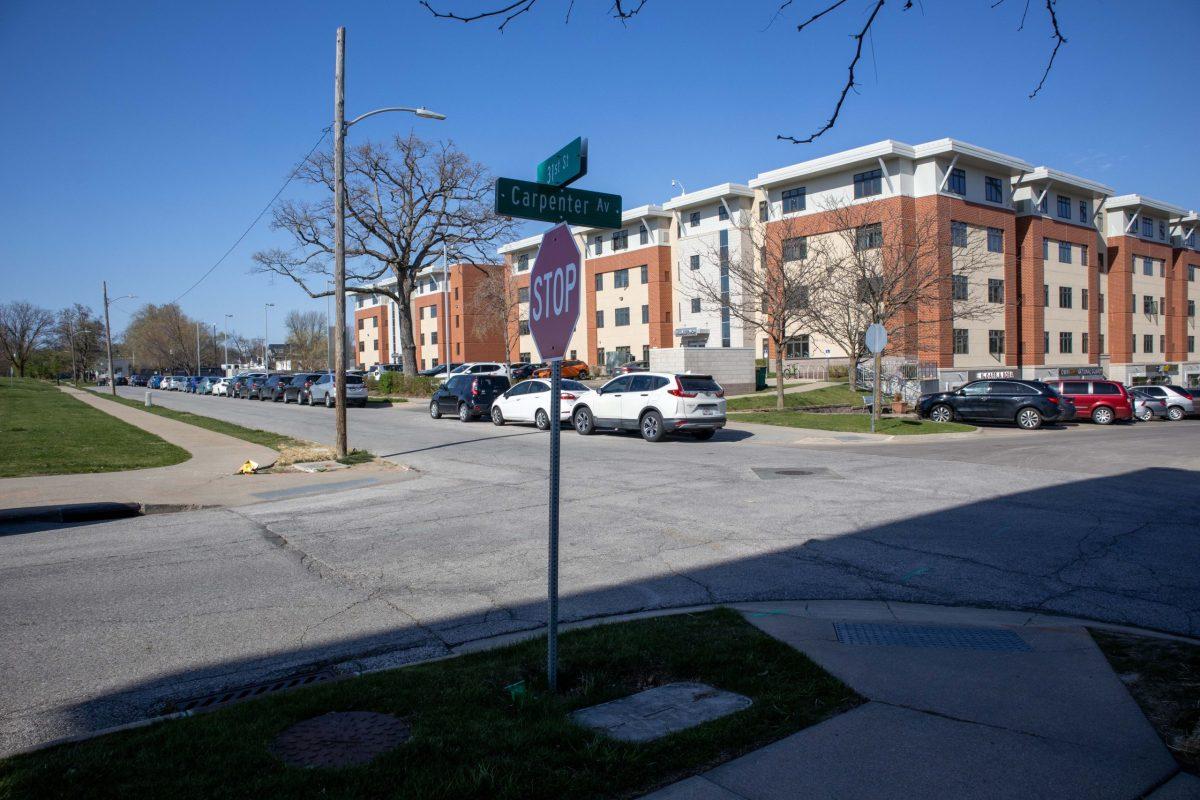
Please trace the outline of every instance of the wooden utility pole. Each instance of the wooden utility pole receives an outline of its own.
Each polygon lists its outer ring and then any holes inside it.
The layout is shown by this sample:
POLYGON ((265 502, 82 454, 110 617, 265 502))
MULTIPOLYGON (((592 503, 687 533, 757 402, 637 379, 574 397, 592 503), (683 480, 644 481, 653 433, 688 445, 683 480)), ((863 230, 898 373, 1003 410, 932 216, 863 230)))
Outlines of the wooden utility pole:
POLYGON ((345 28, 337 28, 334 97, 334 160, 335 274, 335 340, 334 344, 335 360, 334 368, 336 433, 336 456, 343 459, 347 454, 346 380, 345 353, 345 294, 346 290, 344 205, 345 195, 345 161, 344 142, 346 131, 344 111, 344 82, 345 28))
POLYGON ((115 377, 113 367, 112 345, 109 309, 109 301, 107 293, 107 283, 103 280, 102 285, 104 306, 108 371, 108 381, 111 394, 116 397, 116 392, 115 377))

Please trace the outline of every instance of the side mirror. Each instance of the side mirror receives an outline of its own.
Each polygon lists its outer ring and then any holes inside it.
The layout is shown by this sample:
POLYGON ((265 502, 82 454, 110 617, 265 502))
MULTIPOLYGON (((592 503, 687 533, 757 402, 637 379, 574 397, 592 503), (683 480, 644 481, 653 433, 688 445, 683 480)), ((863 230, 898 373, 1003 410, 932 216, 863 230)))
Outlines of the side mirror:
POLYGON ((954 392, 955 397, 956 396, 965 396, 965 392, 964 390, 960 388, 954 392))

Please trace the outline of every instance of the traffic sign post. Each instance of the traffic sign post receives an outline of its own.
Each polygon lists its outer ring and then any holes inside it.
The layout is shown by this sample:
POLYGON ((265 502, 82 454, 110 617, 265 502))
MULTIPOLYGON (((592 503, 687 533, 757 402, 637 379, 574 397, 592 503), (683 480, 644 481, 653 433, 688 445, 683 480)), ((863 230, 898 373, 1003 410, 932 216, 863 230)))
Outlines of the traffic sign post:
POLYGON ((887 330, 881 323, 872 323, 868 328, 865 335, 865 341, 868 349, 874 356, 874 376, 873 399, 871 413, 871 432, 875 433, 881 399, 881 354, 887 343, 887 330))
POLYGON ((557 223, 566 223, 599 228, 621 228, 622 198, 618 195, 568 188, 509 178, 497 178, 495 189, 495 210, 499 215, 557 223))
POLYGON ((576 327, 580 312, 581 278, 581 253, 567 224, 560 223, 545 233, 530 274, 529 327, 541 359, 551 364, 550 412, 549 526, 548 569, 547 679, 551 692, 557 689, 558 571, 561 406, 561 374, 562 360, 576 327))
POLYGON ((587 173, 587 139, 578 137, 549 158, 539 163, 537 169, 537 182, 564 188, 587 173))

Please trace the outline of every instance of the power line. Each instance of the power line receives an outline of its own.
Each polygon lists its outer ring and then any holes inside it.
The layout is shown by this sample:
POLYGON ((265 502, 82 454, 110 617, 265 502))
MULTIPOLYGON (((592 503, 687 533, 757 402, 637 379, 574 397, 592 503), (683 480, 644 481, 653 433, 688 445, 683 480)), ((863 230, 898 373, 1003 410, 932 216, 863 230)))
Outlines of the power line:
POLYGON ((172 304, 176 303, 202 283, 237 247, 252 230, 280 196, 294 178, 301 167, 322 143, 332 130, 328 127, 323 130, 320 137, 300 161, 295 166, 284 182, 273 196, 250 223, 236 240, 212 266, 196 281, 186 290, 173 300, 172 304))

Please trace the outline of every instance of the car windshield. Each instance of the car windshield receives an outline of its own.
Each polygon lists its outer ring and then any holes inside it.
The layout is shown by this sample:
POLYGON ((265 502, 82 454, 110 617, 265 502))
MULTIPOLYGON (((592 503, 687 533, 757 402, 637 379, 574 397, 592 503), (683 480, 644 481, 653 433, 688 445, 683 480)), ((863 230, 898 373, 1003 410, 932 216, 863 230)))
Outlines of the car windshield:
POLYGON ((721 387, 710 376, 696 376, 680 375, 676 377, 684 391, 695 392, 717 392, 721 391, 721 387))
POLYGON ((363 383, 363 379, 361 376, 351 375, 347 375, 346 380, 346 385, 359 385, 363 383))

